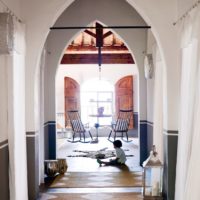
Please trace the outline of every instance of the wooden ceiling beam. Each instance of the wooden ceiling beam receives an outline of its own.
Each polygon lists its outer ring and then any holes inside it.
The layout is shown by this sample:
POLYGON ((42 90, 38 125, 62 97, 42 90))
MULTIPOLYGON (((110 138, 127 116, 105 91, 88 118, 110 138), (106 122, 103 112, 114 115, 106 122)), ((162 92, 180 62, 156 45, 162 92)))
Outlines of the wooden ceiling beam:
MULTIPOLYGON (((98 64, 98 54, 64 54, 64 55, 61 61, 61 64, 98 64)), ((131 54, 127 53, 128 54, 101 54, 101 63, 104 64, 133 64, 135 63, 133 59, 131 54)))
POLYGON ((96 34, 88 30, 84 30, 84 32, 95 38, 96 38, 96 34))
POLYGON ((113 34, 111 31, 106 32, 103 36, 103 39, 113 34))
MULTIPOLYGON (((86 55, 87 51, 97 52, 98 51, 96 47, 97 46, 87 45, 89 46, 85 45, 86 46, 79 45, 75 46, 77 45, 69 45, 67 49, 67 52, 73 51, 77 52, 79 51, 81 55, 81 52, 85 52, 86 55)), ((128 50, 126 46, 116 46, 110 45, 112 46, 106 46, 102 47, 102 50, 101 48, 102 53, 105 51, 109 51, 111 53, 114 51, 124 51, 125 53, 127 52, 128 54, 128 50)))

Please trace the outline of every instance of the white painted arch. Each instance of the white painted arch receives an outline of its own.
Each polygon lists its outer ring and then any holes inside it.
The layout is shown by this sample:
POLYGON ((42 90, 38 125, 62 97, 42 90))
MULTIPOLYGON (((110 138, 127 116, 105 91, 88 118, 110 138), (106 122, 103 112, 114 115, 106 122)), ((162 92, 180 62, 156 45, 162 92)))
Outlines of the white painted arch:
MULTIPOLYGON (((172 0, 168 1, 159 1, 154 0, 149 3, 145 0, 128 0, 131 6, 135 7, 142 17, 152 26, 152 30, 160 48, 162 57, 165 62, 166 71, 165 100, 166 98, 165 128, 174 130, 177 129, 178 100, 179 76, 178 62, 177 39, 176 31, 172 24, 176 16, 176 2, 172 0), (173 49, 171 48, 171 44, 173 44, 173 49), (166 114, 170 112, 170 115, 166 114)), ((50 3, 48 0, 41 1, 37 0, 35 1, 24 1, 23 15, 26 20, 27 28, 27 55, 26 64, 27 68, 26 75, 26 102, 30 102, 26 106, 26 123, 27 131, 33 131, 39 128, 35 127, 33 114, 36 108, 34 100, 35 94, 34 92, 36 73, 39 67, 39 59, 50 28, 58 17, 65 8, 70 8, 70 4, 74 1, 70 0, 56 0, 50 3), (35 39, 32 38, 34 34, 35 39)), ((110 4, 110 0, 108 1, 101 1, 105 8, 110 4)), ((142 58, 140 62, 137 59, 138 65, 142 65, 142 58)), ((91 18, 85 25, 89 24, 89 22, 95 20, 91 18)), ((123 35, 119 30, 118 34, 123 35)), ((134 52, 135 58, 138 55, 134 52)), ((126 3, 126 1, 121 1, 121 3, 126 3)), ((71 32, 71 36, 76 33, 71 32)), ((96 4, 100 1, 95 1, 96 4)), ((104 22, 109 26, 109 23, 104 22)), ((121 23, 119 20, 117 24, 121 23)), ((124 40, 126 41, 125 35, 124 40)))

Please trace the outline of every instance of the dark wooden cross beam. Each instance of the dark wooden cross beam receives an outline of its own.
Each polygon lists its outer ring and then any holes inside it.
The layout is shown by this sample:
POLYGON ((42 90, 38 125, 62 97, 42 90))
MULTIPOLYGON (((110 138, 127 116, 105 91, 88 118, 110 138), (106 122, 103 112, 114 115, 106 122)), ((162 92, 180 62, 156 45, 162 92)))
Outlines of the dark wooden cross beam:
POLYGON ((97 26, 96 33, 96 46, 98 49, 98 60, 99 70, 101 70, 100 66, 101 66, 102 61, 101 60, 101 49, 103 46, 103 32, 102 25, 101 25, 98 23, 96 23, 96 28, 97 26))
MULTIPOLYGON (((150 26, 141 26, 137 25, 139 26, 111 26, 101 27, 104 29, 149 29, 152 27, 150 26)), ((50 27, 50 30, 62 30, 66 29, 64 30, 71 29, 97 29, 96 27, 92 27, 78 26, 66 26, 68 27, 62 26, 64 27, 50 27)))
POLYGON ((100 24, 96 22, 96 34, 88 30, 83 31, 96 39, 96 46, 98 49, 98 65, 101 66, 102 60, 101 51, 102 46, 103 48, 103 39, 111 35, 112 33, 113 32, 109 31, 104 34, 103 33, 103 26, 100 24))

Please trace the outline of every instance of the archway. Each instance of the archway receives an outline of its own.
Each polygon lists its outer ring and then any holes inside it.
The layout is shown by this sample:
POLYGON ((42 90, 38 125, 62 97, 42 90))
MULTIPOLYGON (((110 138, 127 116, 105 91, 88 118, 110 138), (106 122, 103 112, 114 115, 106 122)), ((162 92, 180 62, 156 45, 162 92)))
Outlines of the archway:
MULTIPOLYGON (((96 80, 100 80, 100 83, 107 79, 113 85, 120 79, 129 75, 133 76, 137 79, 134 79, 134 94, 135 100, 134 98, 135 104, 133 109, 133 104, 129 109, 135 110, 134 117, 136 120, 134 124, 138 124, 137 119, 138 121, 138 107, 137 103, 140 102, 138 100, 138 83, 139 77, 138 72, 137 65, 133 63, 130 63, 130 58, 132 56, 125 45, 119 40, 117 44, 116 40, 114 45, 109 40, 110 46, 107 42, 105 49, 107 50, 102 49, 102 54, 105 55, 104 52, 105 51, 116 56, 114 58, 121 57, 114 61, 110 55, 110 62, 108 58, 106 65, 104 58, 102 61, 101 71, 99 71, 99 66, 94 64, 90 64, 91 60, 88 61, 90 63, 86 63, 87 59, 83 60, 85 62, 81 63, 80 57, 76 55, 80 55, 81 49, 83 45, 83 41, 81 39, 81 32, 79 36, 73 37, 74 39, 69 46, 65 48, 64 55, 62 56, 61 63, 58 68, 56 82, 60 79, 59 85, 64 85, 63 83, 64 77, 70 77, 81 87, 83 83, 92 78, 97 77, 96 80), (73 56, 73 50, 79 49, 79 54, 77 51, 73 56), (69 49, 70 56, 67 56, 66 53, 69 49), (121 55, 127 55, 128 53, 128 59, 121 55), (80 42, 81 46, 78 45, 80 42), (77 63, 78 58, 79 62, 77 63)), ((90 51, 94 51, 93 48, 95 47, 90 47, 88 43, 91 39, 87 39, 87 44, 84 48, 84 51, 89 49, 90 51)), ((64 106, 63 100, 65 98, 61 97, 62 101, 56 100, 58 107, 61 107, 62 103, 64 106)), ((59 94, 65 90, 62 86, 60 89, 56 88, 56 94, 59 94)), ((103 89, 107 91, 109 84, 103 86, 103 89)), ((134 136, 138 136, 138 129, 134 131, 134 136)), ((65 112, 61 108, 55 112, 65 112)), ((109 118, 110 122, 107 124, 100 124, 103 125, 111 125, 111 120, 109 118)), ((97 89, 93 87, 93 93, 97 89)), ((109 98, 109 99, 113 98, 113 93, 109 98)), ((81 109, 81 113, 85 114, 83 113, 84 109, 81 109)), ((110 118, 112 118, 113 113, 108 113, 112 115, 110 118)), ((96 58, 95 63, 98 64, 97 60, 96 58)), ((108 92, 113 92, 113 89, 111 90, 108 92)), ((109 104, 113 101, 109 100, 109 104)), ((108 137, 108 132, 107 135, 103 135, 108 137)), ((125 82, 123 84, 125 87, 125 82)), ((93 86, 95 85, 89 84, 93 86)), ((94 125, 94 121, 92 125, 94 125)))
MULTIPOLYGON (((140 123, 142 127, 138 127, 141 131, 140 137, 142 138, 141 141, 142 149, 140 157, 141 157, 141 163, 147 156, 147 146, 145 142, 145 138, 147 134, 147 125, 146 120, 147 116, 146 89, 146 81, 144 77, 143 62, 145 54, 143 52, 145 48, 146 44, 147 36, 147 30, 129 30, 127 35, 127 30, 119 30, 115 32, 123 38, 132 53, 134 51, 134 59, 138 67, 139 74, 138 76, 139 96, 142 100, 139 107, 137 111, 140 115, 140 121, 141 119, 146 123, 140 123)), ((46 44, 48 48, 48 52, 52 52, 47 55, 46 66, 48 66, 44 75, 45 83, 44 87, 46 88, 48 99, 49 105, 46 104, 44 106, 44 110, 45 118, 51 118, 51 124, 55 119, 55 99, 52 98, 52 94, 56 92, 54 90, 56 67, 61 59, 62 52, 64 51, 66 45, 63 42, 67 37, 69 42, 74 37, 72 34, 76 35, 74 30, 58 32, 55 32, 55 30, 52 30, 47 39, 46 44), (47 87, 52 89, 48 91, 47 87), (51 104, 51 110, 48 109, 51 104), (59 37, 56 35, 59 34, 59 37)), ((133 18, 128 18, 125 16, 119 16, 120 7, 115 7, 118 9, 114 12, 112 12, 113 16, 113 20, 112 24, 116 24, 118 20, 128 20, 131 24, 134 17, 135 23, 145 24, 141 17, 127 5, 124 8, 124 12, 129 13, 133 18)), ((99 12, 99 7, 97 13, 99 19, 98 21, 111 23, 111 21, 104 12, 99 12)), ((70 10, 66 10, 70 12, 64 12, 62 16, 58 20, 55 25, 62 23, 66 23, 69 18, 68 14, 72 14, 70 10)), ((83 18, 82 24, 91 24, 88 20, 92 20, 91 16, 83 18)), ((80 23, 80 19, 70 16, 73 18, 73 23, 76 24, 80 23)), ((91 8, 91 4, 86 6, 84 2, 85 13, 91 8)), ((77 5, 76 4, 72 6, 71 10, 75 9, 77 5)), ((50 159, 55 159, 55 156, 50 159)), ((48 128, 48 121, 47 124, 47 130, 48 128)), ((70 24, 72 21, 68 21, 70 24)), ((49 147, 50 150, 53 149, 49 147)), ((56 155, 55 153, 52 155, 56 155)))

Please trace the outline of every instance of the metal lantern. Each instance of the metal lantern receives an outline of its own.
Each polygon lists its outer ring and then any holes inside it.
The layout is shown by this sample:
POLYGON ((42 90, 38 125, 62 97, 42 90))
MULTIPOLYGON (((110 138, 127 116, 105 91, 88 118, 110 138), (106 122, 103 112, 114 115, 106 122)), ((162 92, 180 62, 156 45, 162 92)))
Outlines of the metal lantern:
POLYGON ((143 162, 143 194, 144 200, 163 200, 162 194, 163 174, 163 166, 160 160, 158 159, 157 154, 155 147, 154 145, 153 148, 151 152, 150 151, 150 156, 148 157, 146 161, 143 162))

